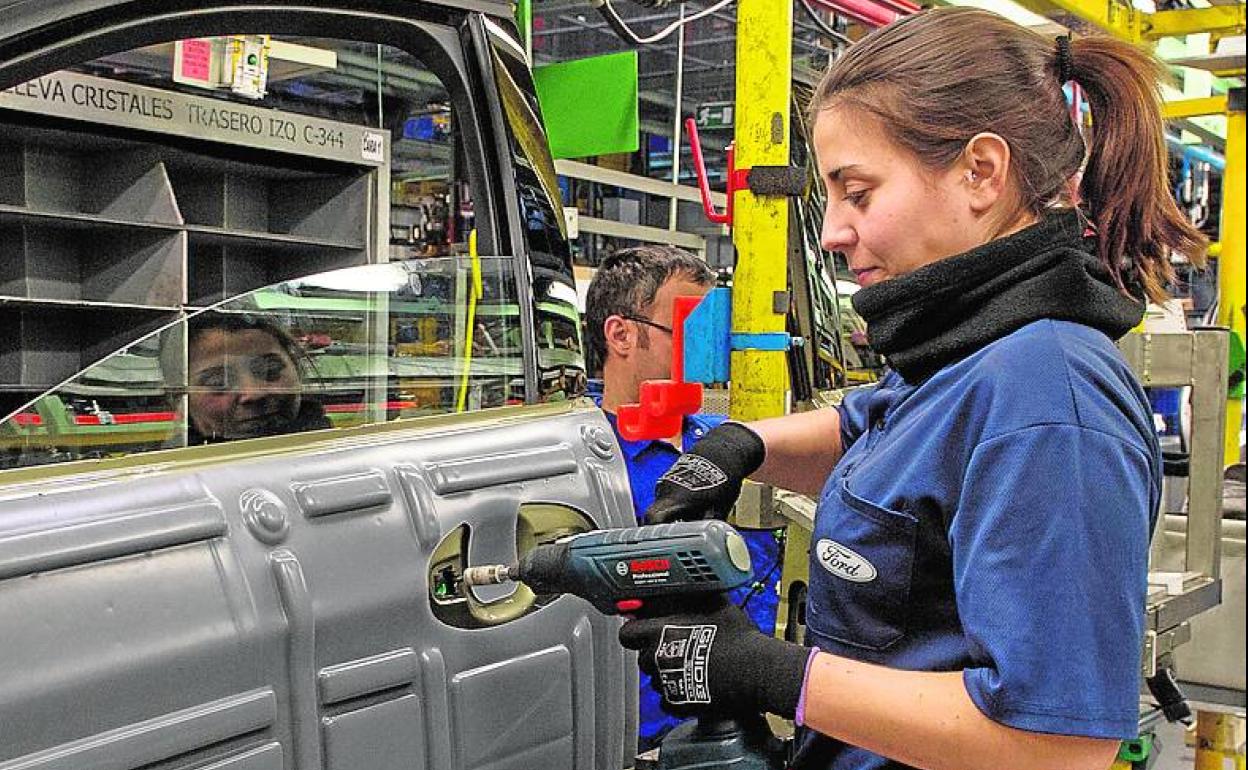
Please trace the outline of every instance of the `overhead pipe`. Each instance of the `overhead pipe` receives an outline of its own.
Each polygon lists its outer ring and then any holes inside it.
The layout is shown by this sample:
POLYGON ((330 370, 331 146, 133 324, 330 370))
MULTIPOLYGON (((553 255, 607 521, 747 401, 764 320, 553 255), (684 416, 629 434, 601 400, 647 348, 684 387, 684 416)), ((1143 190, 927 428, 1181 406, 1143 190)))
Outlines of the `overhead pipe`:
POLYGON ((1226 171, 1226 161, 1225 157, 1200 145, 1185 144, 1177 138, 1167 135, 1165 139, 1172 152, 1179 154, 1194 161, 1206 163, 1221 173, 1226 171))
MULTIPOLYGON (((679 19, 682 23, 677 32, 676 76, 671 147, 672 167, 671 179, 674 193, 680 177, 681 143, 680 129, 682 113, 684 73, 684 60, 686 44, 685 3, 681 2, 679 6, 679 19)), ((669 201, 669 231, 676 231, 678 222, 678 200, 674 195, 669 201)))
POLYGON ((900 15, 911 15, 920 11, 922 6, 909 0, 874 0, 877 4, 895 11, 900 15))
POLYGON ((820 5, 857 22, 874 27, 886 26, 904 15, 908 15, 919 11, 919 6, 907 0, 812 0, 820 5))

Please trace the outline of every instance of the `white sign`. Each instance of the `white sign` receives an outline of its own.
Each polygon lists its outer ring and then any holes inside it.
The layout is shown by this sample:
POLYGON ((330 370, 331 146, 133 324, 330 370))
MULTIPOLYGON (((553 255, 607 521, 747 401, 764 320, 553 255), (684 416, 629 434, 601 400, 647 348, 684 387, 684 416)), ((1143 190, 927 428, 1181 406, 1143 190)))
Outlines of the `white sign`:
POLYGON ((383 162, 385 157, 385 135, 374 132, 364 132, 361 143, 361 158, 367 161, 379 163, 383 162))
POLYGON ((265 108, 202 97, 69 72, 58 72, 0 91, 0 108, 212 141, 370 165, 383 165, 388 154, 389 136, 366 127, 265 108))

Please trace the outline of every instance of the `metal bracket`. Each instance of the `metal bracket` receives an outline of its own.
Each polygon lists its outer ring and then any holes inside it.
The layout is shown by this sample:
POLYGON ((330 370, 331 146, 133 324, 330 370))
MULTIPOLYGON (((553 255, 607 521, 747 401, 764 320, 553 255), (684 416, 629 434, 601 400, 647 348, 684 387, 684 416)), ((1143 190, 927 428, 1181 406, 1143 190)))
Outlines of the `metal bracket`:
POLYGON ((757 196, 797 197, 804 193, 807 182, 805 169, 789 166, 758 165, 752 168, 736 168, 735 147, 732 143, 726 149, 727 171, 726 208, 723 212, 716 210, 711 201, 711 192, 695 119, 689 118, 686 123, 697 179, 705 213, 710 222, 732 226, 734 219, 734 200, 736 192, 748 189, 757 196))
POLYGON ((740 350, 786 351, 790 348, 792 340, 789 334, 784 332, 771 332, 745 333, 733 332, 731 336, 731 350, 740 350))
POLYGON ((777 529, 787 525, 788 520, 778 513, 774 495, 776 490, 769 485, 747 481, 743 486, 741 494, 733 510, 732 522, 737 526, 752 529, 777 529))

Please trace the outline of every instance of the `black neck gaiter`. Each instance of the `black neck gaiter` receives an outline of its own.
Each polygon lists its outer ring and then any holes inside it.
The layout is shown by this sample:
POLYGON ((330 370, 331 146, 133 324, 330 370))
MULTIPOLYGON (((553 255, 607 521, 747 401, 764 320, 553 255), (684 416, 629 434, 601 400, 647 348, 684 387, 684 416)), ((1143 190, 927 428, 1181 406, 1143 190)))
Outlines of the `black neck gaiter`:
POLYGON ((869 342, 908 383, 918 383, 989 344, 1039 319, 1054 319, 1080 323, 1099 330, 1115 340, 1142 321, 1145 304, 1126 296, 1117 288, 1095 254, 1095 243, 1084 236, 1084 226, 1076 210, 1054 213, 1033 226, 970 251, 925 266, 913 272, 858 291, 851 302, 867 323, 869 342))

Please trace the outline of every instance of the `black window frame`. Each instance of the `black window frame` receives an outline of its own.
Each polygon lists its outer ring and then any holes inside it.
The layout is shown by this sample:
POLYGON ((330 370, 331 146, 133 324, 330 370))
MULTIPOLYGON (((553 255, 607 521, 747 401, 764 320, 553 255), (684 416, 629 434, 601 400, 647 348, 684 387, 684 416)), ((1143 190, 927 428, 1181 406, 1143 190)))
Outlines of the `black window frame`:
MULTIPOLYGON (((512 254, 523 254, 524 260, 517 260, 517 290, 525 340, 526 403, 544 402, 542 371, 539 360, 539 323, 534 285, 539 280, 559 280, 576 289, 570 245, 568 241, 561 200, 557 199, 558 191, 545 189, 540 182, 528 191, 530 197, 545 198, 552 209, 546 214, 555 219, 555 229, 543 232, 546 257, 539 266, 534 257, 535 243, 523 219, 527 209, 517 188, 523 175, 517 169, 514 134, 501 103, 503 86, 495 75, 493 56, 501 59, 536 122, 529 127, 542 141, 532 154, 524 154, 528 163, 545 166, 551 180, 555 174, 529 63, 522 52, 519 35, 512 19, 493 19, 477 16, 470 19, 466 31, 471 41, 465 44, 476 51, 475 64, 478 76, 488 85, 486 91, 495 102, 491 121, 497 162, 503 174, 502 192, 509 221, 505 231, 512 254)), ((581 370, 585 370, 582 354, 581 370)))

